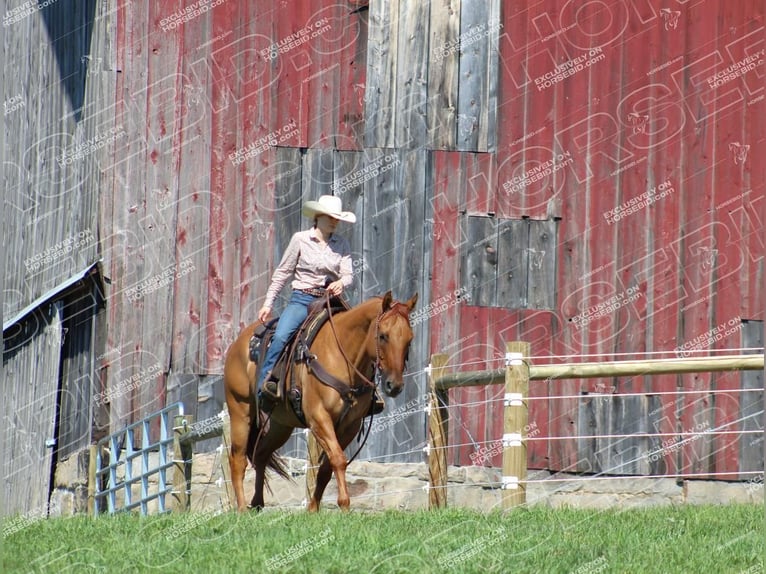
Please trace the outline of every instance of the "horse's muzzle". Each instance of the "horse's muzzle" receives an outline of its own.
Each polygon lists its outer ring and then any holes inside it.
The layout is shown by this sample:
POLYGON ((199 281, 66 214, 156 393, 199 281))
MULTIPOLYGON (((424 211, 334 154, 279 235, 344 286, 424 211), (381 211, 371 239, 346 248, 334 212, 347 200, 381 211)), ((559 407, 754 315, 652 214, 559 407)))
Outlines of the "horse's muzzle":
POLYGON ((401 392, 403 388, 403 384, 401 383, 397 384, 397 383, 387 378, 382 384, 383 390, 387 396, 392 397, 392 398, 398 396, 401 392))

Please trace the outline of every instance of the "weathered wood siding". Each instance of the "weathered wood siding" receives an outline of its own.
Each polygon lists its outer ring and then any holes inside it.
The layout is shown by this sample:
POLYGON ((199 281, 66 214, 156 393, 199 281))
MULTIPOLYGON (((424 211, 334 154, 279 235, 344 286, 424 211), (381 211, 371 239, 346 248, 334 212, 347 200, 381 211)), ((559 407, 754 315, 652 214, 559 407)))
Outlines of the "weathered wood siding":
MULTIPOLYGON (((223 2, 184 17, 182 0, 119 0, 115 5, 79 2, 67 18, 89 23, 76 34, 68 33, 63 1, 14 25, 5 44, 19 52, 30 37, 43 47, 3 63, 5 100, 15 105, 12 77, 39 78, 18 108, 5 115, 6 133, 18 134, 11 158, 5 150, 6 211, 19 221, 8 236, 4 268, 10 270, 64 240, 89 229, 98 240, 37 274, 7 273, 4 311, 18 310, 101 255, 106 278, 105 346, 94 380, 115 391, 106 413, 113 429, 157 409, 173 394, 193 403, 187 410, 206 415, 220 393, 223 356, 241 327, 253 320, 290 235, 309 224, 299 213, 302 202, 326 192, 341 196, 360 221, 341 230, 351 241, 357 267, 352 302, 391 288, 399 299, 421 293, 407 394, 389 404, 387 428, 375 432, 363 456, 385 459, 418 460, 425 438, 419 404, 429 352, 446 351, 454 370, 498 365, 508 339, 530 340, 534 354, 564 357, 595 354, 607 359, 629 353, 740 347, 739 327, 708 343, 706 333, 763 320, 766 189, 763 54, 765 37, 762 2, 747 0, 733 8, 722 0, 659 9, 645 2, 538 3, 461 0, 371 1, 368 7, 332 2, 223 2), (108 146, 61 170, 55 158, 104 133, 120 134, 108 146), (654 205, 635 207, 650 195, 654 205)), ((653 444, 600 442, 575 436, 655 427, 662 432, 719 427, 758 410, 737 392, 744 383, 735 374, 533 383, 530 418, 539 436, 569 437, 530 444, 530 464, 537 468, 610 468, 653 444), (634 392, 637 398, 594 401, 594 394, 634 392)), ((717 438, 708 433, 664 453, 656 465, 635 462, 626 472, 727 472, 732 478, 756 464, 746 435, 717 438)), ((473 451, 503 435, 499 389, 453 391, 450 440, 452 461, 470 465, 473 451)))
POLYGON ((98 278, 99 240, 103 238, 98 219, 99 200, 112 193, 112 180, 104 174, 116 142, 125 135, 110 108, 115 96, 114 7, 111 3, 86 0, 79 2, 52 2, 30 8, 18 2, 3 8, 4 62, 0 65, 4 127, 0 158, 3 179, 2 238, 3 393, 7 398, 3 412, 5 500, 3 514, 28 513, 29 517, 46 515, 52 466, 56 461, 89 444, 96 421, 94 403, 97 381, 95 369, 97 349, 96 316, 103 303, 103 286, 98 278))
POLYGON ((60 354, 62 343, 62 303, 51 303, 36 310, 4 334, 3 369, 4 384, 13 390, 3 402, 3 426, 5 430, 3 439, 4 515, 31 512, 46 517, 50 485, 53 449, 48 442, 54 440, 59 376, 60 354))

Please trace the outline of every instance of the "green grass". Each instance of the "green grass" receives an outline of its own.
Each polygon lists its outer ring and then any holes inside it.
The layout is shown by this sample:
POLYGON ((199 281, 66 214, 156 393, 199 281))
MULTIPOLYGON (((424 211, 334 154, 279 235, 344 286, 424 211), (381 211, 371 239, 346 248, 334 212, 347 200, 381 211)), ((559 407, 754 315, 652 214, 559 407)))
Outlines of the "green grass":
POLYGON ((351 573, 553 573, 720 573, 761 572, 764 543, 764 511, 760 505, 733 505, 729 506, 689 506, 613 511, 531 508, 502 513, 483 514, 462 510, 375 513, 324 511, 314 516, 303 512, 268 511, 260 514, 192 514, 141 518, 128 515, 97 518, 80 517, 39 520, 4 538, 4 572, 101 572, 226 573, 230 572, 351 573))

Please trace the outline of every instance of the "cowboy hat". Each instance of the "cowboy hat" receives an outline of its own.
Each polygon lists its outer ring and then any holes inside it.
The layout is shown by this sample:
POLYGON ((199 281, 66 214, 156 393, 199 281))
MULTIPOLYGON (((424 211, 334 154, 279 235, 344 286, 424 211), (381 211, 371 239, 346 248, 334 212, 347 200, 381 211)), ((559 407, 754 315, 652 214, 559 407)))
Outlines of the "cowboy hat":
POLYGON ((356 217, 354 213, 346 211, 342 211, 342 203, 339 197, 328 195, 323 195, 316 201, 306 201, 302 209, 302 213, 307 217, 312 218, 321 215, 326 215, 344 222, 355 223, 356 217))

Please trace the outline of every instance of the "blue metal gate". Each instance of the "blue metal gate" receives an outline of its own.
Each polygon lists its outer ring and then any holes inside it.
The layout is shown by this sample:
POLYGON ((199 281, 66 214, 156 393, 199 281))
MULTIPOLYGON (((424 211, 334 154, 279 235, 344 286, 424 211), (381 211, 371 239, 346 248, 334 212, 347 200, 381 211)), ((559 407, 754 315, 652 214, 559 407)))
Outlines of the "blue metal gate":
MULTIPOLYGON (((169 447, 174 441, 173 416, 184 416, 183 403, 177 402, 100 440, 97 445, 96 454, 96 482, 94 498, 94 510, 97 515, 105 509, 110 513, 132 510, 139 507, 142 515, 148 514, 148 503, 156 498, 159 513, 167 512, 165 497, 172 491, 172 481, 167 481, 167 469, 174 465, 174 461, 168 455, 169 447), (150 425, 159 418, 160 430, 159 441, 150 442, 150 425), (150 476, 157 474, 157 490, 150 493, 150 476), (135 444, 135 430, 141 428, 140 446, 135 444), (140 483, 140 497, 134 496, 133 485, 140 483), (150 453, 155 451, 159 453, 156 464, 152 464, 150 453), (140 458, 140 471, 135 472, 133 460, 140 458), (107 449, 109 454, 105 465, 102 456, 102 449, 107 449), (118 470, 124 466, 124 472, 120 478, 118 470)), ((173 455, 180 456, 180 452, 173 455)))

